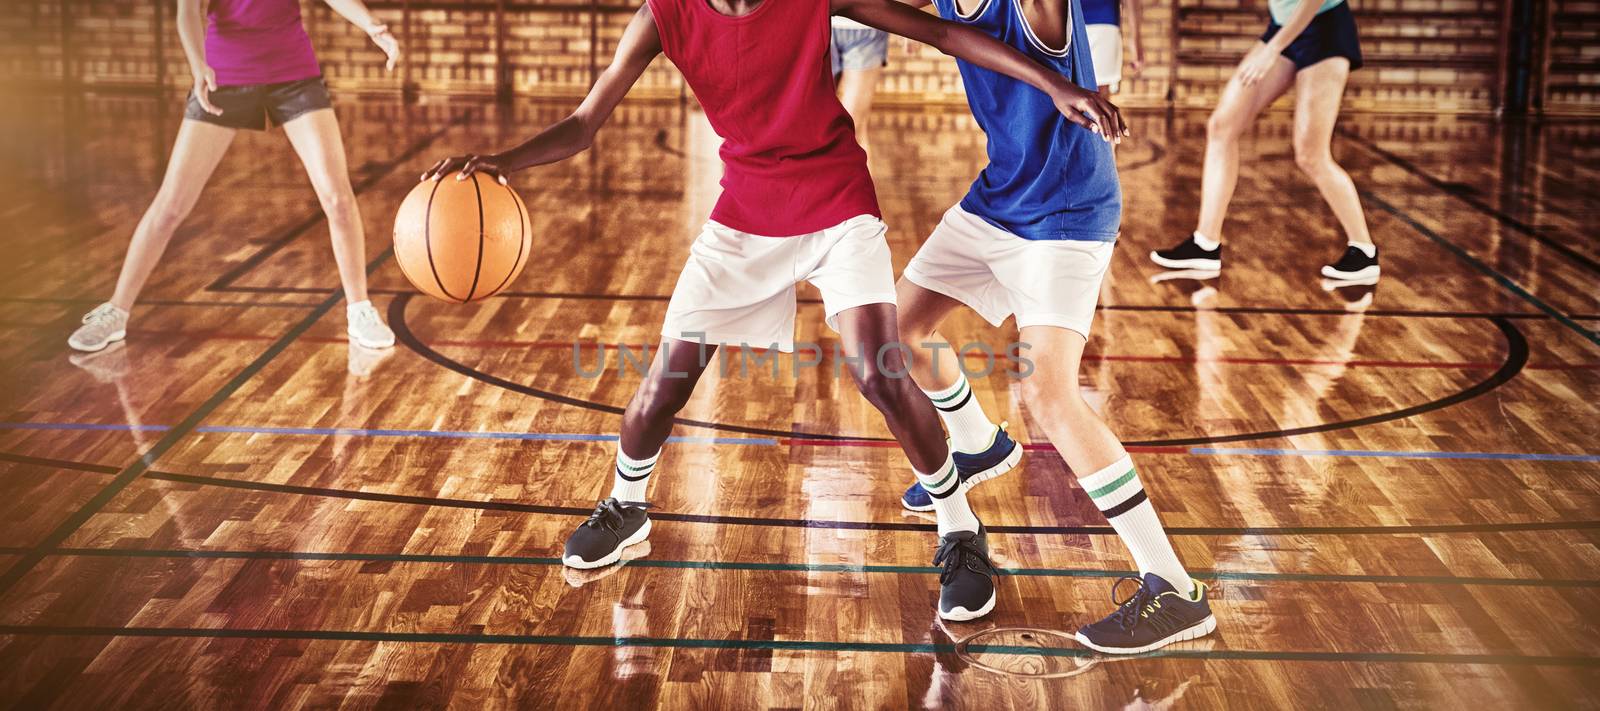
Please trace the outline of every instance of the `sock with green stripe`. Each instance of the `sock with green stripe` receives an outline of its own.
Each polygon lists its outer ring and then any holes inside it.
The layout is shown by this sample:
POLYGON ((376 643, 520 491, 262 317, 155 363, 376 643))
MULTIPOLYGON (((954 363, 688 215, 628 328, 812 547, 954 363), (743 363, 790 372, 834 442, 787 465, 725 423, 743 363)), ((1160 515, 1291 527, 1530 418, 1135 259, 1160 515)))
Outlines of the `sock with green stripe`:
POLYGON ((956 383, 942 390, 923 390, 935 406, 950 435, 952 448, 963 453, 977 453, 985 451, 992 443, 997 428, 984 412, 966 377, 958 370, 956 383))
POLYGON ((1167 581, 1177 591, 1186 595, 1193 595, 1193 582, 1175 553, 1153 506, 1146 495, 1130 457, 1125 454, 1104 469, 1079 478, 1079 482, 1129 549, 1141 574, 1154 573, 1167 581))
POLYGON ((649 478, 655 467, 660 455, 659 451, 647 458, 638 460, 628 457, 619 446, 617 452, 617 460, 613 486, 610 496, 622 502, 644 502, 649 478))
POLYGON ((948 454, 943 465, 934 473, 930 474, 912 469, 918 481, 928 493, 932 501, 937 522, 938 534, 941 538, 951 531, 978 531, 980 522, 970 508, 964 493, 960 489, 960 481, 952 458, 948 454))

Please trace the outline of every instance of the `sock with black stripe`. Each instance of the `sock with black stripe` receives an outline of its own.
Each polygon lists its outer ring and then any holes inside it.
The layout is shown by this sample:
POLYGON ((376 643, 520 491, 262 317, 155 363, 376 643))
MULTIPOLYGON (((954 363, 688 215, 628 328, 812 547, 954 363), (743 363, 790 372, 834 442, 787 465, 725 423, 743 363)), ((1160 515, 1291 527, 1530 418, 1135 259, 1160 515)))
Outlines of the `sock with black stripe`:
POLYGON ((935 406, 948 431, 953 449, 965 453, 977 453, 985 451, 993 442, 997 428, 983 410, 965 375, 958 370, 957 382, 942 390, 923 390, 935 406))
POLYGON ((980 522, 970 508, 964 493, 960 489, 960 480, 951 457, 947 455, 943 465, 933 474, 913 470, 917 479, 930 496, 936 516, 938 534, 941 538, 951 531, 978 531, 980 522))
POLYGON ((660 455, 659 451, 647 458, 638 460, 628 457, 619 446, 617 452, 617 459, 613 485, 610 496, 622 502, 644 502, 649 478, 655 467, 660 455))
POLYGON ((1186 595, 1193 595, 1193 582, 1175 553, 1153 506, 1146 495, 1130 457, 1125 454, 1117 460, 1099 471, 1079 478, 1079 483, 1088 494, 1130 551, 1141 574, 1154 573, 1167 581, 1177 591, 1186 595))

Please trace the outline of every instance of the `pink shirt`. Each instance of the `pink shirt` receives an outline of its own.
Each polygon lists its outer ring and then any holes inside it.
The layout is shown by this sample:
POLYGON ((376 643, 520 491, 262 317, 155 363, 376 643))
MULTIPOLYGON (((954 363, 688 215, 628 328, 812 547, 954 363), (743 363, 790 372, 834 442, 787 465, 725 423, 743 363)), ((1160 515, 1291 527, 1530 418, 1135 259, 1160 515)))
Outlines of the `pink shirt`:
POLYGON ((713 11, 705 0, 648 0, 667 57, 677 66, 704 109, 713 128, 724 141, 719 153, 724 161, 723 192, 711 214, 711 220, 742 232, 769 237, 795 236, 821 231, 859 215, 881 216, 864 151, 857 144, 849 116, 836 97, 829 56, 830 9, 828 0, 764 0, 753 12, 736 18, 713 11))
POLYGON ((289 82, 319 76, 321 72, 310 41, 302 23, 298 0, 210 0, 205 44, 207 63, 216 72, 218 86, 256 85, 289 82))

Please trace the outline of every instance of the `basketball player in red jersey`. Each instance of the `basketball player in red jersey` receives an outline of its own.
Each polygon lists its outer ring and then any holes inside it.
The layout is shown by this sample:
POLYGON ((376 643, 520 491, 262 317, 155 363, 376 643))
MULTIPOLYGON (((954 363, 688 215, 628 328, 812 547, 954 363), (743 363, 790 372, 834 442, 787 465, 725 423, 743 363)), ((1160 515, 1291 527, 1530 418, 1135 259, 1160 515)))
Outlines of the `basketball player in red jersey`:
POLYGON ((829 325, 840 333, 844 354, 862 394, 880 411, 934 505, 940 541, 933 564, 942 566, 939 614, 947 620, 971 620, 988 613, 995 605, 994 575, 982 526, 967 504, 936 411, 907 373, 897 334, 894 279, 874 187, 850 120, 835 94, 829 55, 831 14, 935 46, 943 52, 1026 82, 1045 92, 1063 115, 1113 141, 1127 134, 1120 115, 1109 102, 976 29, 938 19, 892 0, 648 0, 627 26, 613 61, 575 112, 520 145, 498 154, 460 156, 439 161, 422 179, 439 179, 459 169, 458 179, 479 170, 498 175, 564 159, 589 148, 597 131, 655 56, 663 53, 679 68, 723 142, 724 190, 696 242, 670 299, 661 344, 647 377, 625 411, 611 493, 568 539, 562 561, 575 569, 614 564, 625 546, 644 541, 651 528, 644 501, 647 484, 678 411, 684 406, 717 347, 749 345, 793 351, 795 285, 802 278, 820 288, 829 325))

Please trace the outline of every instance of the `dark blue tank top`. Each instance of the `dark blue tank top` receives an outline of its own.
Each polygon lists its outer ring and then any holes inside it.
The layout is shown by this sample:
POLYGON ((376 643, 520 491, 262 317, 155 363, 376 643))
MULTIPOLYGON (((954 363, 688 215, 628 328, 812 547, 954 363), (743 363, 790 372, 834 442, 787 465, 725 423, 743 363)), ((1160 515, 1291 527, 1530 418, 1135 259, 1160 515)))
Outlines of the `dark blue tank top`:
MULTIPOLYGON (((1122 198, 1110 143, 1065 119, 1046 94, 1019 80, 957 60, 971 110, 986 135, 989 161, 959 205, 965 210, 1010 233, 1026 239, 1047 240, 1115 241, 1120 226, 1122 198)), ((961 16, 953 0, 933 0, 942 17, 971 25, 1069 78, 1090 92, 1097 89, 1079 0, 1070 0, 1071 39, 1065 52, 1053 52, 1034 36, 1016 0, 984 0, 972 16, 961 16)))
POLYGON ((1089 25, 1101 24, 1120 25, 1120 0, 1082 0, 1084 24, 1089 25))

